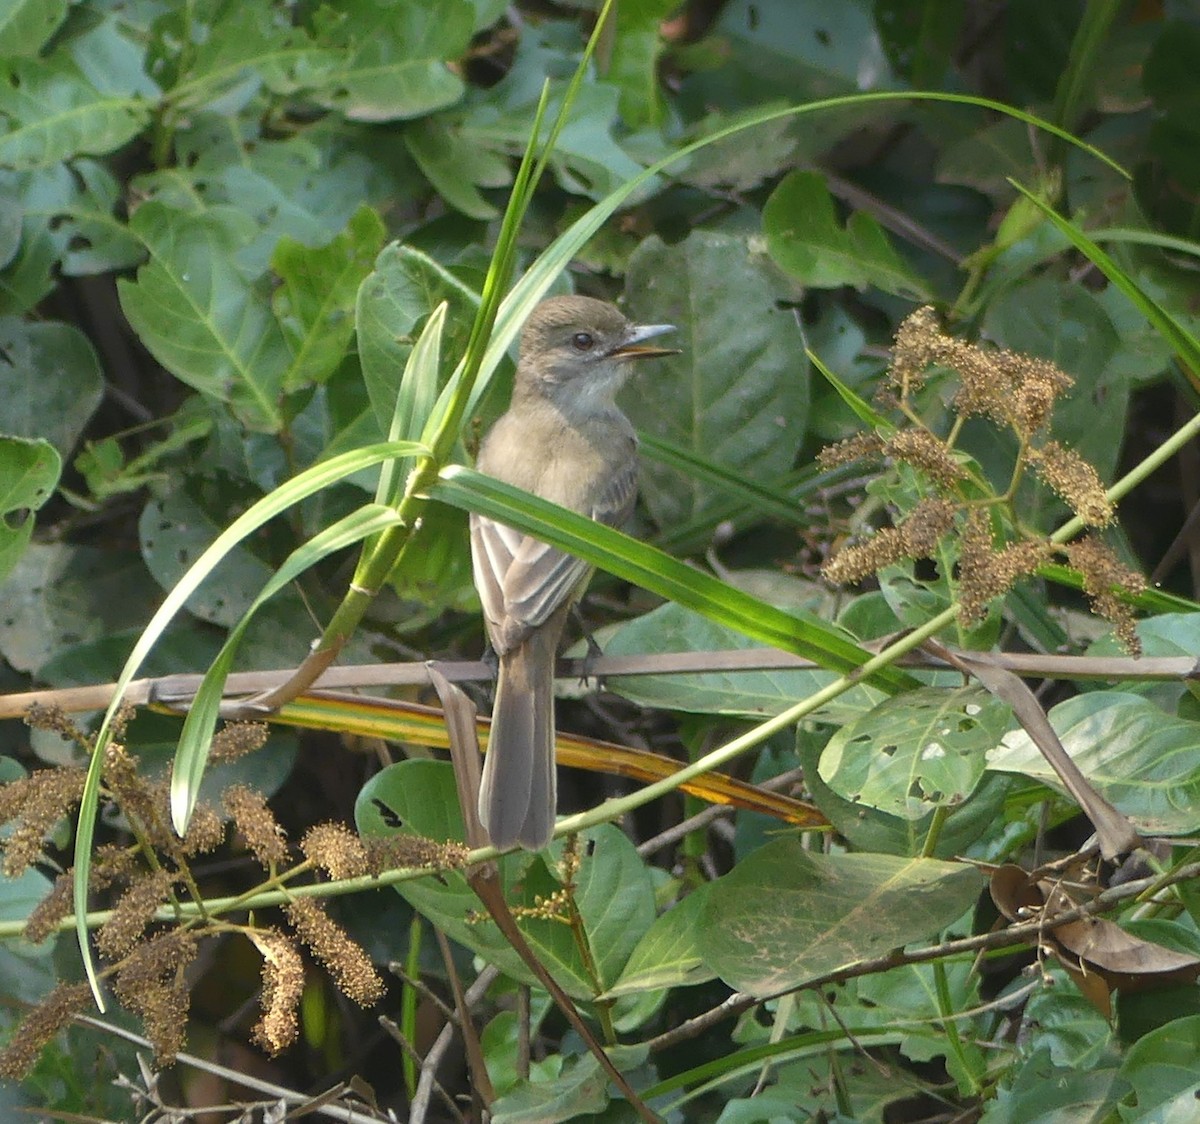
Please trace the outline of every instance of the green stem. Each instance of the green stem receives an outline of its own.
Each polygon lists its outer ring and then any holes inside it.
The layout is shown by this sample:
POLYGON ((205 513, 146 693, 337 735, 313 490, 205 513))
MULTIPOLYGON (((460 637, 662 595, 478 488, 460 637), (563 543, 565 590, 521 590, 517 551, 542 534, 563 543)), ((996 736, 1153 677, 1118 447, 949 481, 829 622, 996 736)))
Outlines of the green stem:
POLYGON ((967 1088, 961 1091, 972 1096, 978 1096, 982 1088, 977 1068, 968 1057, 961 1038, 954 1018, 956 1011, 950 995, 948 980, 944 960, 935 960, 932 965, 939 1012, 942 1017, 941 1023, 950 1051, 957 1061, 960 1076, 969 1083, 967 1088))

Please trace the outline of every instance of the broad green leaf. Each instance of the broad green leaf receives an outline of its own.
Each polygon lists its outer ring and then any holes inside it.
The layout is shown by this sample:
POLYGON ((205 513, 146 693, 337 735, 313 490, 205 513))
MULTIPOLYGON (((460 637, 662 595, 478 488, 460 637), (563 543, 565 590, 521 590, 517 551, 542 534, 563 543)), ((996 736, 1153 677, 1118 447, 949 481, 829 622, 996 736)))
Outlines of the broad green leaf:
POLYGON ((929 845, 931 832, 937 831, 930 857, 949 859, 959 855, 994 828, 1003 811, 1010 784, 1008 777, 988 773, 965 803, 949 810, 948 816, 941 807, 916 820, 889 813, 845 799, 826 784, 820 773, 821 746, 802 730, 797 737, 800 760, 804 769, 806 786, 813 801, 839 834, 859 850, 909 857, 925 854, 929 845))
MULTIPOLYGON (((1168 714, 1141 697, 1114 691, 1094 691, 1069 700, 1051 709, 1049 719, 1066 750, 1091 783, 1144 833, 1182 836, 1196 832, 1200 821, 1200 723, 1168 714)), ((988 769, 1023 774, 1062 792, 1055 775, 1025 731, 1013 731, 988 757, 988 769)))
MULTIPOLYGON (((479 302, 478 294, 428 255, 412 247, 394 243, 384 249, 358 291, 356 307, 357 342, 363 377, 382 434, 391 431, 399 405, 412 390, 401 383, 417 333, 417 327, 445 300, 449 309, 446 337, 441 345, 444 352, 460 353, 466 344, 465 329, 473 318, 479 302)), ((408 434, 422 428, 427 417, 417 417, 408 405, 399 427, 408 434)))
MULTIPOLYGON (((530 123, 542 91, 544 77, 574 72, 577 58, 575 42, 565 51, 549 27, 530 27, 518 44, 515 61, 507 75, 488 92, 488 97, 451 116, 451 126, 459 129, 464 142, 492 152, 512 154, 523 150, 531 135, 530 123)), ((578 86, 553 148, 544 149, 549 166, 564 189, 599 201, 614 191, 625 190, 644 169, 617 140, 619 90, 612 86, 586 82, 578 86)), ((552 80, 549 86, 550 97, 539 142, 545 146, 563 102, 565 82, 552 80)), ((650 189, 637 184, 633 189, 636 196, 646 196, 650 189)))
POLYGON ((873 5, 875 25, 890 63, 896 71, 918 88, 934 88, 942 84, 947 68, 952 65, 967 5, 964 0, 924 0, 915 4, 908 0, 879 0, 873 5))
MULTIPOLYGON (((602 989, 617 980, 632 951, 654 920, 654 894, 649 872, 625 835, 609 824, 584 832, 585 854, 577 878, 575 895, 602 989)), ((355 819, 362 834, 375 835, 395 830, 387 826, 398 816, 407 831, 435 839, 463 839, 463 829, 451 766, 445 763, 411 760, 392 766, 375 775, 359 793, 355 819)), ((399 883, 396 888, 411 904, 461 944, 496 964, 507 974, 523 982, 535 983, 529 970, 490 921, 471 923, 471 913, 480 911, 480 903, 462 875, 451 870, 438 878, 399 883)), ((569 927, 555 921, 519 917, 518 922, 534 950, 567 993, 580 1000, 595 999, 595 987, 569 927)), ((509 904, 532 906, 536 895, 551 895, 560 885, 541 856, 520 854, 500 859, 501 876, 509 904)), ((555 843, 550 853, 559 854, 562 844, 555 843)))
POLYGON ((758 850, 711 885, 699 927, 698 942, 705 961, 731 986, 761 998, 791 988, 854 962, 884 954, 889 950, 933 935, 959 918, 973 903, 984 881, 974 868, 930 859, 906 859, 870 854, 815 855, 794 839, 780 839, 758 850))
POLYGON ((141 132, 148 120, 150 107, 140 96, 103 93, 84 77, 76 64, 57 52, 44 59, 8 59, 0 67, 0 166, 24 170, 49 165, 74 156, 102 154, 115 150, 141 132))
MULTIPOLYGON (((861 665, 869 655, 832 626, 783 612, 622 533, 461 466, 447 466, 430 492, 431 498, 486 515, 527 532, 621 577, 756 639, 816 660, 825 668, 847 672, 861 665)), ((882 688, 905 689, 916 681, 891 667, 876 672, 871 683, 882 688)))
MULTIPOLYGON (((625 290, 631 315, 642 323, 672 323, 678 329, 668 340, 683 352, 639 368, 621 397, 624 406, 636 427, 765 486, 791 467, 803 438, 809 400, 807 367, 793 316, 777 304, 787 290, 769 263, 741 238, 695 231, 684 242, 670 247, 655 235, 644 241, 629 261, 625 290), (712 285, 714 275, 723 279, 719 288, 712 285)), ((719 493, 706 479, 682 476, 654 462, 643 464, 643 498, 658 524, 666 527, 706 511, 719 493)))
POLYGON ((187 215, 151 201, 138 208, 129 224, 149 249, 150 261, 139 269, 135 281, 120 279, 117 285, 123 311, 146 347, 171 373, 211 398, 228 403, 248 428, 273 432, 283 423, 280 408, 283 374, 289 363, 288 346, 262 289, 247 282, 233 261, 240 241, 254 227, 232 209, 213 209, 201 215, 187 215))
POLYGON ((1149 1033, 1130 1048, 1121 1067, 1121 1075, 1134 1089, 1134 1104, 1121 1106, 1121 1118, 1127 1121, 1156 1120, 1163 1124, 1184 1123, 1194 1113, 1200 1090, 1200 1016, 1191 1016, 1168 1024, 1149 1033))
MULTIPOLYGON (((55 966, 52 958, 57 942, 52 938, 36 946, 23 938, 6 940, 0 947, 0 988, 15 1001, 32 1004, 41 1000, 55 982, 55 966)), ((34 909, 49 893, 54 883, 41 872, 31 866, 14 879, 0 875, 0 922, 21 922, 28 918, 34 909)))
POLYGON ((158 594, 135 553, 65 543, 34 543, 27 547, 8 576, 3 591, 3 610, 0 614, 0 653, 13 669, 36 674, 53 657, 60 657, 73 647, 143 624, 158 594))
POLYGON ((447 115, 424 118, 409 125, 404 131, 404 144, 423 173, 446 203, 470 217, 485 220, 495 218, 500 211, 480 193, 480 188, 502 188, 511 183, 512 177, 507 158, 470 142, 464 137, 459 122, 447 115))
POLYGON ((896 295, 925 301, 930 295, 927 285, 900 259, 879 222, 864 212, 853 212, 844 227, 838 219, 832 198, 820 173, 798 171, 790 173, 770 196, 763 210, 763 227, 772 260, 810 288, 835 288, 846 285, 862 289, 872 286, 896 295))
POLYGON ((655 920, 633 950, 619 978, 609 990, 607 996, 617 996, 702 983, 715 977, 715 972, 704 963, 697 941, 697 927, 704 909, 709 884, 705 883, 655 920))
POLYGON ((0 585, 9 576, 31 541, 34 525, 34 512, 46 502, 57 484, 61 470, 61 459, 52 445, 45 440, 0 436, 0 585))
MULTIPOLYGON (((777 714, 832 682, 834 672, 815 670, 714 671, 702 673, 661 675, 605 676, 605 687, 643 706, 700 713, 755 718, 777 714)), ((596 634, 605 655, 614 656, 729 650, 753 650, 759 646, 743 633, 674 603, 667 603, 637 618, 596 634)), ((816 713, 816 719, 841 724, 863 715, 886 697, 874 687, 856 686, 816 713)), ((791 612, 819 628, 829 628, 815 614, 791 612)))
POLYGON ((7 0, 0 9, 0 40, 4 45, 4 55, 11 57, 37 54, 42 46, 53 34, 67 14, 68 0, 7 0))
POLYGON ((318 66, 322 56, 285 13, 263 4, 223 1, 204 14, 194 8, 169 10, 155 25, 155 41, 151 50, 166 88, 166 99, 175 115, 200 110, 233 115, 244 108, 263 83, 283 91, 294 87, 293 71, 318 66), (198 35, 196 25, 203 20, 203 31, 198 35), (191 45, 188 38, 200 40, 191 45))
POLYGON ((605 81, 617 86, 621 94, 619 106, 622 119, 632 128, 662 126, 668 112, 659 76, 659 64, 664 45, 660 24, 677 9, 674 0, 624 0, 615 6, 612 18, 615 22, 611 53, 604 75, 605 81))
POLYGON ((469 0, 428 0, 420 4, 395 4, 382 0, 342 0, 336 5, 322 6, 315 18, 317 38, 322 45, 339 49, 341 58, 319 75, 316 83, 306 82, 317 101, 355 121, 378 122, 419 117, 453 104, 463 95, 463 82, 447 63, 458 59, 465 51, 473 30, 475 13, 469 0))
POLYGON ((231 132, 227 119, 200 112, 175 134, 176 162, 171 168, 134 177, 131 187, 140 196, 169 205, 173 209, 197 214, 229 204, 254 222, 257 232, 241 234, 236 261, 250 279, 266 271, 280 237, 288 236, 308 246, 320 246, 343 231, 363 204, 379 209, 392 205, 396 196, 408 196, 420 190, 420 174, 403 160, 371 161, 366 137, 347 130, 316 138, 295 136, 280 140, 231 132))
POLYGON ((15 193, 21 202, 23 216, 32 229, 27 230, 25 238, 44 237, 54 249, 59 269, 68 276, 82 276, 121 269, 138 263, 145 257, 142 245, 117 218, 115 212, 121 201, 121 187, 111 172, 99 162, 83 158, 23 173, 0 173, 0 186, 15 193))
POLYGON ((1061 216, 1033 193, 1019 184, 1014 182, 1015 187, 1038 207, 1054 225, 1063 234, 1135 305, 1142 314, 1170 343, 1177 356, 1188 366, 1200 366, 1200 339, 1147 292, 1079 227, 1061 216))
MULTIPOLYGON (((844 3, 833 9, 821 0, 793 0, 764 4, 751 0, 732 0, 722 6, 714 31, 722 40, 724 66, 694 76, 684 88, 684 95, 713 104, 759 104, 771 98, 805 101, 862 90, 866 74, 873 89, 892 87, 895 83, 872 18, 870 3, 844 3)), ((836 121, 840 132, 846 128, 845 117, 836 121)))
MULTIPOLYGON (((541 1122, 607 1119, 609 1114, 604 1111, 612 1103, 621 1105, 625 1102, 611 1102, 608 1091, 610 1079, 593 1054, 584 1052, 567 1060, 558 1074, 550 1079, 523 1081, 496 1099, 490 1107, 491 1119, 497 1124, 527 1124, 533 1120, 541 1122)), ((646 1060, 648 1049, 643 1045, 614 1045, 606 1048, 606 1052, 617 1067, 626 1075, 646 1060)), ((615 1116, 617 1122, 628 1118, 623 1116, 615 1116)))
POLYGON ((0 433, 31 438, 43 437, 64 457, 69 456, 104 396, 104 381, 99 361, 87 336, 72 325, 47 321, 39 323, 4 316, 0 321, 0 433))
MULTIPOLYGON (((163 590, 170 590, 209 546, 222 530, 223 522, 186 489, 173 489, 160 498, 151 499, 142 510, 138 525, 141 552, 147 567, 163 590)), ((222 563, 220 581, 205 584, 188 602, 187 610, 201 620, 231 628, 243 617, 258 591, 271 576, 271 566, 242 545, 230 552, 222 563)), ((302 601, 297 596, 293 607, 303 615, 302 601)))
POLYGON ((996 747, 1012 723, 1011 710, 980 687, 949 689, 928 687, 880 702, 872 711, 838 728, 821 757, 820 774, 824 781, 843 798, 909 820, 919 820, 940 807, 955 807, 968 799, 984 775, 987 751, 996 747))
POLYGON ((982 1119, 989 1124, 1096 1124, 1111 1120, 1113 1107, 1128 1094, 1128 1085, 1118 1074, 1116 1059, 1111 1053, 1101 1065, 1091 1068, 1055 1066, 1047 1049, 1039 1049, 1018 1061, 1008 1080, 1000 1084, 994 1101, 982 1119))
POLYGON ((277 245, 271 266, 282 282, 271 302, 291 357, 282 379, 285 394, 326 380, 343 360, 354 334, 354 311, 359 286, 370 271, 386 235, 383 223, 374 211, 364 205, 351 219, 346 230, 321 247, 312 248, 286 237, 277 245))

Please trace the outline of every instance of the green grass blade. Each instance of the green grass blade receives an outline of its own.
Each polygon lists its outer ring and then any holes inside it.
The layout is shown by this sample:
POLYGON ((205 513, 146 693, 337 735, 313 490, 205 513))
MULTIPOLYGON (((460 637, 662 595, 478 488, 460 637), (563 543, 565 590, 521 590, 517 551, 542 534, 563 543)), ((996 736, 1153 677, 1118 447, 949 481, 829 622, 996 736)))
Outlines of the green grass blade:
MULTIPOLYGON (((442 336, 448 305, 443 301, 428 318, 406 362, 389 431, 389 441, 416 440, 418 430, 425 429, 436 398, 442 336)), ((375 499, 379 504, 394 505, 400 497, 402 486, 399 475, 399 460, 391 459, 383 463, 375 499)))
MULTIPOLYGON (((872 657, 839 630, 814 616, 790 614, 681 562, 641 541, 459 465, 443 469, 438 482, 429 491, 430 497, 466 510, 483 513, 580 557, 621 578, 674 601, 767 644, 814 660, 830 670, 847 674, 872 657)), ((869 682, 892 693, 913 687, 917 682, 906 673, 890 667, 877 672, 869 682)))
POLYGON ((521 326, 564 268, 630 196, 650 180, 669 170, 672 165, 711 144, 728 138, 744 130, 784 118, 858 106, 874 102, 936 102, 984 109, 1007 115, 1064 140, 1128 178, 1128 173, 1106 154, 1043 118, 986 98, 969 95, 926 91, 893 92, 887 91, 830 98, 797 106, 770 109, 750 116, 687 145, 650 166, 589 209, 544 250, 508 294, 496 314, 494 329, 470 392, 467 415, 475 411, 498 364, 516 338, 521 326))
POLYGON ((267 582, 230 634, 204 677, 186 717, 176 752, 170 786, 170 804, 173 827, 181 837, 185 834, 193 812, 208 759, 226 681, 246 630, 258 609, 276 593, 321 559, 399 522, 399 517, 392 507, 378 504, 367 504, 332 525, 292 552, 279 569, 267 582))
POLYGON ((764 514, 791 523, 803 522, 803 511, 792 498, 785 493, 754 482, 742 475, 663 438, 639 432, 640 449, 650 459, 671 467, 690 478, 702 480, 743 503, 748 504, 764 514))
POLYGON ((1084 232, 1016 181, 1010 180, 1014 187, 1035 205, 1072 244, 1106 276, 1112 284, 1122 291, 1155 329, 1166 339, 1182 362, 1193 369, 1200 369, 1200 341, 1150 296, 1102 249, 1084 232))
POLYGON ((76 934, 87 977, 99 1009, 105 1009, 89 945, 85 918, 92 845, 94 838, 105 749, 111 737, 113 719, 123 700, 124 693, 162 633, 193 592, 231 550, 266 522, 331 484, 390 458, 429 455, 425 448, 413 442, 390 442, 368 445, 317 464, 268 494, 246 511, 207 548, 172 589, 135 644, 115 684, 113 698, 103 718, 81 796, 74 852, 74 892, 76 904, 76 934))
POLYGON ((809 360, 863 424, 878 432, 890 433, 896 426, 847 385, 810 350, 805 350, 809 360))

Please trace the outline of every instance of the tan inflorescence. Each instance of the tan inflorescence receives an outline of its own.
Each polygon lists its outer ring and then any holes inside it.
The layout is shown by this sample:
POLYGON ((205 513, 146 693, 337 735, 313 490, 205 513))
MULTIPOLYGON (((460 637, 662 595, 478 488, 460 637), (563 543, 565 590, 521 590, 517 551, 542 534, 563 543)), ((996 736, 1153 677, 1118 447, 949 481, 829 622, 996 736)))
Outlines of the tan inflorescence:
POLYGON ((1043 482, 1089 527, 1104 528, 1116 515, 1097 471, 1082 455, 1045 435, 1056 404, 1073 385, 1071 377, 1047 360, 965 342, 942 332, 933 309, 925 306, 909 316, 898 329, 884 397, 902 413, 905 422, 884 432, 857 434, 822 451, 817 460, 825 469, 859 460, 903 465, 914 471, 921 497, 894 524, 843 544, 822 568, 826 579, 838 584, 859 581, 903 559, 958 557, 954 575, 960 620, 971 627, 984 619, 991 603, 1045 563, 1061 557, 1081 573, 1093 610, 1113 624, 1117 637, 1133 653, 1140 651, 1128 600, 1145 590, 1144 579, 1121 564, 1094 535, 1064 546, 1024 527, 1010 507, 1017 485, 1026 469, 1043 482), (988 495, 985 482, 970 475, 952 445, 962 420, 976 416, 1013 431, 1019 451, 1011 485, 1005 496, 988 495), (957 420, 946 439, 920 422, 912 397, 925 386, 935 368, 957 381, 947 399, 957 420))

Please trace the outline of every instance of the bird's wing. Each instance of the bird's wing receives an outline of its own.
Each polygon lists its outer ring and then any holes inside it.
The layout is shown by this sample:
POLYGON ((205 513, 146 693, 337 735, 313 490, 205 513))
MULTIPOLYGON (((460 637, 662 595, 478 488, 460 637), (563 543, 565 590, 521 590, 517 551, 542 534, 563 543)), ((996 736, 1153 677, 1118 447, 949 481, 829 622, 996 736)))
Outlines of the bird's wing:
MULTIPOLYGON (((503 652, 519 642, 528 629, 542 625, 574 592, 590 571, 592 565, 526 534, 477 514, 471 516, 472 550, 477 587, 492 634, 493 645, 503 652)), ((631 514, 636 495, 637 471, 634 462, 615 475, 594 504, 589 516, 607 525, 622 525, 631 514)))

